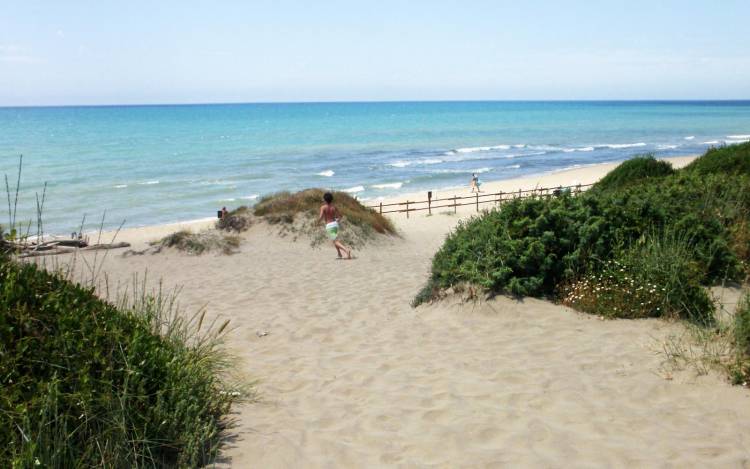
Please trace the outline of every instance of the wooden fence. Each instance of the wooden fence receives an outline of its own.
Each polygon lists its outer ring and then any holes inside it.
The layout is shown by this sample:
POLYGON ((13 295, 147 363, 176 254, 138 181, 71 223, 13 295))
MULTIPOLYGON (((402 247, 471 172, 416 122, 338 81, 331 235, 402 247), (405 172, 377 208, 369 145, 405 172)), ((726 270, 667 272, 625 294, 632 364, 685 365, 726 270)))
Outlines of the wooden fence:
POLYGON ((510 192, 482 193, 478 192, 468 196, 458 196, 439 198, 432 198, 432 192, 427 192, 427 200, 415 201, 407 200, 403 202, 373 205, 368 206, 381 214, 396 213, 406 213, 408 219, 410 212, 427 210, 431 216, 433 210, 451 208, 457 213, 457 207, 475 205, 478 213, 481 205, 491 203, 498 205, 504 202, 518 198, 541 197, 550 197, 558 195, 565 191, 570 191, 573 195, 577 195, 584 189, 594 185, 590 184, 583 185, 579 184, 574 186, 561 186, 549 188, 537 188, 510 192))

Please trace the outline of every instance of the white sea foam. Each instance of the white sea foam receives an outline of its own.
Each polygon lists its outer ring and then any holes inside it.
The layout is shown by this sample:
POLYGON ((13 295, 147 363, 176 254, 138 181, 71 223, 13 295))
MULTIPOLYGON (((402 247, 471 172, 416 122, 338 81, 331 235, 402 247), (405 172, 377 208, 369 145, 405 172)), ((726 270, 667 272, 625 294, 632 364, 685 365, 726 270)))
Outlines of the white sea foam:
POLYGON ((647 145, 646 143, 642 142, 637 142, 639 143, 625 144, 609 144, 597 145, 599 146, 614 149, 621 149, 638 147, 642 147, 647 145))
POLYGON ((736 144, 748 142, 750 141, 750 138, 746 138, 748 139, 737 139, 725 140, 725 143, 728 144, 736 144))
POLYGON ((479 174, 488 172, 494 169, 487 167, 482 168, 474 169, 443 169, 431 171, 432 173, 443 174, 466 174, 475 173, 479 174))
POLYGON ((391 183, 375 184, 371 186, 372 188, 379 189, 399 189, 403 186, 404 182, 397 182, 395 183, 391 183))
POLYGON ((560 147, 553 146, 549 145, 527 145, 526 148, 534 150, 539 150, 545 152, 557 152, 563 149, 560 147))
POLYGON ((727 135, 727 138, 731 139, 742 140, 750 140, 750 134, 746 134, 744 135, 727 135))
POLYGON ((160 183, 160 181, 158 180, 151 180, 153 181, 148 181, 137 183, 140 185, 155 185, 160 183))
POLYGON ((260 196, 257 194, 252 194, 254 195, 245 196, 241 197, 242 199, 247 200, 254 200, 258 198, 260 196))
POLYGON ((520 164, 517 164, 509 166, 505 169, 518 169, 522 166, 520 164))
POLYGON ((392 167, 403 168, 408 166, 417 165, 426 165, 439 164, 445 161, 442 159, 436 159, 428 159, 403 161, 398 161, 386 164, 392 167))
POLYGON ((595 150, 595 148, 590 146, 589 147, 585 147, 577 149, 577 151, 586 152, 590 152, 595 150))
POLYGON ((126 184, 121 184, 119 185, 115 185, 114 187, 118 189, 126 188, 129 186, 126 184))
POLYGON ((343 190, 343 192, 352 193, 356 193, 364 191, 365 189, 364 187, 360 185, 361 186, 356 186, 346 189, 343 190))
MULTIPOLYGON (((459 148, 451 151, 451 152, 456 153, 468 153, 483 152, 497 150, 505 150, 510 149, 510 145, 496 145, 494 146, 470 147, 463 148, 459 148)), ((520 149, 521 147, 516 146, 520 149)))
POLYGON ((545 151, 539 151, 537 152, 523 153, 519 153, 503 155, 504 158, 512 158, 530 156, 535 156, 547 154, 547 152, 545 151))
POLYGON ((719 144, 719 141, 717 140, 713 140, 709 141, 703 142, 703 144, 710 145, 714 145, 719 144))
POLYGON ((424 159, 426 160, 421 160, 416 163, 421 164, 430 165, 433 164, 439 164, 445 162, 441 159, 424 159))
POLYGON ((571 153, 576 151, 576 149, 572 149, 568 148, 569 149, 563 149, 563 152, 566 153, 571 153))
POLYGON ((660 144, 662 145, 658 145, 657 149, 662 150, 673 149, 677 148, 677 145, 667 144, 660 144))
POLYGON ((683 138, 686 140, 691 140, 695 139, 695 136, 688 136, 683 138))
POLYGON ((335 176, 333 175, 336 173, 332 170, 327 170, 317 173, 318 176, 329 177, 335 176))
POLYGON ((517 144, 512 146, 515 148, 523 148, 527 146, 524 144, 517 144))
POLYGON ((237 200, 234 198, 224 198, 226 199, 221 199, 220 202, 233 202, 237 200))

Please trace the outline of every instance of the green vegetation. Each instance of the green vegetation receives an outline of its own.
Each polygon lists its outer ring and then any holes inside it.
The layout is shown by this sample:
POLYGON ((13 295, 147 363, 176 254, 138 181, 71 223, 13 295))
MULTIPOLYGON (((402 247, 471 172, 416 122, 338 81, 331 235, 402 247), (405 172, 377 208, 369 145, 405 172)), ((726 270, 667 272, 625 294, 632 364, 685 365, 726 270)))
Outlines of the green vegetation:
MULTIPOLYGON (((282 192, 264 197, 254 206, 254 213, 256 217, 261 217, 269 223, 282 225, 283 229, 295 233, 300 233, 312 238, 314 245, 323 242, 327 239, 317 221, 319 208, 323 203, 324 189, 308 189, 296 193, 282 192)), ((334 203, 343 217, 343 229, 340 234, 343 243, 355 246, 363 245, 376 233, 387 235, 396 235, 396 230, 390 220, 364 205, 348 194, 343 192, 333 192, 334 203)))
POLYGON ((736 346, 738 351, 747 358, 750 359, 750 293, 746 293, 738 307, 734 317, 734 324, 733 333, 736 346))
POLYGON ((171 234, 151 244, 159 249, 164 248, 173 248, 193 254, 198 255, 211 251, 219 251, 226 255, 234 253, 240 244, 240 238, 236 236, 222 234, 210 231, 206 231, 198 233, 193 233, 187 230, 182 230, 171 234))
POLYGON ((585 301, 577 301, 576 307, 610 317, 677 316, 703 323, 711 322, 712 307, 699 286, 726 279, 742 281, 748 273, 750 202, 750 172, 746 171, 750 143, 710 150, 684 170, 675 171, 648 157, 624 163, 605 178, 594 189, 579 196, 562 194, 558 197, 513 200, 494 211, 460 224, 448 238, 433 259, 431 274, 426 286, 415 298, 414 305, 436 298, 443 290, 463 284, 477 285, 488 292, 560 298, 585 294, 585 301), (665 288, 666 292, 641 305, 640 297, 623 293, 632 280, 636 288, 665 288))
POLYGON ((629 186, 642 183, 647 179, 652 178, 662 178, 674 174, 674 170, 668 162, 656 160, 652 155, 647 155, 633 158, 622 163, 594 185, 590 190, 593 191, 609 191, 620 190, 629 186))
POLYGON ((661 234, 647 235, 642 242, 633 244, 621 252, 616 252, 613 257, 574 282, 561 288, 561 301, 565 304, 585 312, 607 317, 635 318, 656 317, 683 318, 701 325, 714 324, 714 304, 706 291, 699 283, 705 276, 691 254, 693 247, 689 240, 677 234, 661 234))
POLYGON ((750 175, 750 144, 746 143, 744 144, 709 149, 701 158, 695 160, 685 168, 685 171, 700 175, 714 174, 727 175, 735 175, 739 174, 750 175))
POLYGON ((115 305, 97 298, 92 289, 73 284, 60 275, 9 260, 7 256, 0 259, 0 467, 196 467, 208 462, 217 451, 228 411, 241 392, 228 379, 229 362, 219 345, 220 335, 226 327, 226 323, 214 332, 203 324, 203 314, 186 321, 176 310, 172 298, 163 294, 150 295, 134 287, 129 300, 124 299, 115 305))

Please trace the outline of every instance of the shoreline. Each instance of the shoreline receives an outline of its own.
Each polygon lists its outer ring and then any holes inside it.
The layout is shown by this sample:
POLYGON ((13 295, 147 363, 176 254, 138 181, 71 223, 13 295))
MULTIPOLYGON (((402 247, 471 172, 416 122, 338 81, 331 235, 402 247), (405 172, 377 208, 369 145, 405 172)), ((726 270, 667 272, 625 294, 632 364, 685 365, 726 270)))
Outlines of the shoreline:
MULTIPOLYGON (((482 183, 482 193, 488 194, 502 191, 509 193, 516 191, 533 189, 537 187, 550 187, 593 184, 625 160, 615 162, 597 163, 580 167, 547 172, 536 175, 482 183)), ((129 242, 133 244, 141 244, 158 239, 180 230, 201 230, 213 227, 217 220, 216 216, 163 224, 147 225, 135 227, 126 227, 119 231, 116 240, 129 242)), ((364 205, 373 207, 381 203, 386 204, 423 201, 427 198, 426 191, 402 194, 376 201, 366 200, 359 201, 364 205)), ((467 186, 452 186, 432 191, 433 198, 471 195, 467 186)), ((700 155, 660 158, 671 163, 676 169, 684 167, 700 155)), ((466 206, 458 208, 458 214, 463 216, 476 213, 472 207, 466 206)), ((114 239, 115 230, 102 231, 102 240, 114 239)), ((406 215, 402 213, 391 213, 395 221, 407 220, 406 215)), ((98 236, 98 230, 83 233, 90 237, 98 236)), ((410 214, 414 218, 425 216, 426 212, 422 213, 410 214)))

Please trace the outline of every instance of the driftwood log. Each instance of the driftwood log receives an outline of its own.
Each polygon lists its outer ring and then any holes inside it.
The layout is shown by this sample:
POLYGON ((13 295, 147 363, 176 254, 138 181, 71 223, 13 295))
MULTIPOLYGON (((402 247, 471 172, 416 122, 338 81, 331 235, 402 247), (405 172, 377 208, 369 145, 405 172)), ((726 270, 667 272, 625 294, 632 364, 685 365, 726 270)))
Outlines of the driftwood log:
POLYGON ((67 242, 65 243, 53 242, 43 243, 39 245, 35 245, 25 246, 17 250, 19 258, 35 257, 64 254, 79 251, 89 251, 114 249, 130 247, 130 244, 126 242, 108 243, 89 245, 82 241, 77 244, 67 242))

